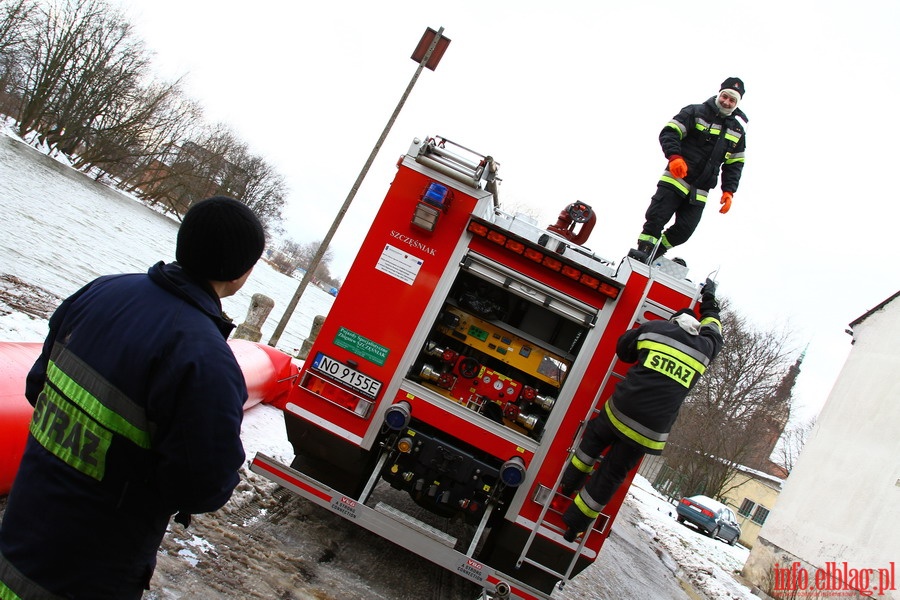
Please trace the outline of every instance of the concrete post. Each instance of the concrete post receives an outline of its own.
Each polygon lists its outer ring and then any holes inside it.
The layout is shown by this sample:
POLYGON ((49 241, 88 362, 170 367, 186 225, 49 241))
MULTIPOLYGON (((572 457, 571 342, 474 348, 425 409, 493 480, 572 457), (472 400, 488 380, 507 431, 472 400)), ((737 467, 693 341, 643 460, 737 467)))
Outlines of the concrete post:
POLYGON ((248 310, 245 322, 240 324, 234 332, 232 337, 236 339, 242 339, 254 342, 259 342, 262 336, 261 329, 270 312, 274 306, 274 300, 262 294, 254 294, 251 300, 251 304, 248 310))
POLYGON ((312 324, 309 337, 304 340, 301 347, 296 356, 299 359, 305 360, 308 356, 310 350, 317 337, 325 319, 325 316, 321 315, 317 315, 314 319, 313 324, 312 324))

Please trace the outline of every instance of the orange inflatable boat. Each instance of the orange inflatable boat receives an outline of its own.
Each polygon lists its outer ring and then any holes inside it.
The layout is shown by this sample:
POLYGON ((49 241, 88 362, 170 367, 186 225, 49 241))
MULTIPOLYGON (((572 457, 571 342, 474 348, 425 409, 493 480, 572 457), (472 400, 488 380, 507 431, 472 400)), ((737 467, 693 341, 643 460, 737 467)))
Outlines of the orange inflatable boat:
MULTIPOLYGON (((41 352, 42 343, 0 342, 0 496, 9 492, 23 453, 33 408, 24 396, 25 380, 28 372, 41 352)), ((273 403, 277 405, 287 395, 299 372, 299 364, 289 355, 269 346, 243 340, 228 340, 230 345, 244 374, 248 390, 248 399, 244 406, 246 410, 260 403, 273 403)))

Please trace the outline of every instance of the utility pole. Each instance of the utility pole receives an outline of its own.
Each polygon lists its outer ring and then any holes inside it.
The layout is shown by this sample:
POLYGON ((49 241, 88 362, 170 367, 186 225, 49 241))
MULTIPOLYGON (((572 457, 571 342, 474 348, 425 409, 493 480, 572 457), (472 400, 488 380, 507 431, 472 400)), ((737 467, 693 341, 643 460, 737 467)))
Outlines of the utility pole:
POLYGON ((419 63, 418 67, 371 152, 326 235, 318 249, 268 343, 272 347, 276 346, 302 295, 320 263, 333 237, 382 145, 424 68, 435 69, 450 42, 448 38, 442 36, 443 26, 436 33, 432 28, 427 28, 411 58, 419 63))

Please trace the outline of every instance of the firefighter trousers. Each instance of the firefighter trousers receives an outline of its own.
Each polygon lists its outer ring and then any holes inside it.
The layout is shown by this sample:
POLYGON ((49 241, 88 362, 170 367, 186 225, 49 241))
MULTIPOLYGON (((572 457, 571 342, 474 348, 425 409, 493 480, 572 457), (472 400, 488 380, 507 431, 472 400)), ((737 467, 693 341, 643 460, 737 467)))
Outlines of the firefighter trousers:
MULTIPOLYGON (((593 504, 605 506, 620 487, 627 475, 639 462, 644 455, 644 451, 620 439, 603 412, 589 422, 579 446, 579 455, 597 459, 603 451, 608 450, 600 464, 587 481, 582 492, 591 498, 593 504)), ((562 487, 575 491, 586 475, 570 463, 567 468, 562 480, 562 487)))
POLYGON ((654 244, 661 237, 662 231, 671 218, 675 217, 674 223, 666 229, 664 245, 669 248, 682 244, 688 240, 694 232, 700 222, 705 202, 692 201, 689 196, 684 196, 677 190, 667 185, 659 184, 645 215, 645 223, 643 227, 641 238, 650 241, 654 244))

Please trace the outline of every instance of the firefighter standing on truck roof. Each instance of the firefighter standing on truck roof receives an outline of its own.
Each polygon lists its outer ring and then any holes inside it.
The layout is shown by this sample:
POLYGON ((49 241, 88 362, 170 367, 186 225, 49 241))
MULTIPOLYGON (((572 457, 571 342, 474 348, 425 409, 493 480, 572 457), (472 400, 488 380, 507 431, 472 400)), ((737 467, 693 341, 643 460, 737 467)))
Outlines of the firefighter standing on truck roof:
POLYGON ((186 527, 191 514, 217 510, 230 498, 245 457, 239 433, 248 392, 244 376, 226 339, 235 326, 223 313, 220 299, 236 293, 243 285, 264 250, 264 227, 247 205, 230 198, 216 197, 194 204, 186 214, 177 233, 176 263, 156 263, 147 273, 104 276, 89 283, 64 301, 52 316, 42 352, 27 376, 25 394, 35 409, 25 450, 0 527, 0 598, 42 599, 139 599, 151 580, 160 544, 172 515, 186 527))
POLYGON ((703 103, 686 106, 664 127, 659 136, 660 144, 668 163, 645 215, 646 220, 636 248, 629 251, 628 256, 648 263, 668 250, 687 241, 698 226, 710 191, 716 186, 720 169, 722 174, 722 192, 720 214, 730 211, 733 195, 737 191, 744 163, 746 116, 737 106, 746 92, 741 78, 729 77, 721 85, 718 95, 710 98, 703 103), (663 229, 674 214, 675 221, 663 234, 663 229))
MULTIPOLYGON (((589 422, 583 437, 564 472, 559 491, 565 498, 582 488, 565 510, 563 520, 568 528, 564 536, 567 541, 574 541, 591 525, 644 454, 661 454, 684 399, 723 346, 718 302, 715 295, 715 283, 707 279, 702 291, 700 309, 701 321, 697 321, 690 309, 681 309, 668 321, 650 321, 623 334, 618 340, 616 351, 619 358, 625 362, 636 364, 630 368, 624 380, 618 384, 603 411, 589 422), (593 475, 588 479, 599 456, 608 447, 608 452, 593 475)), ((555 508, 561 509, 565 500, 558 496, 554 501, 555 508)))

